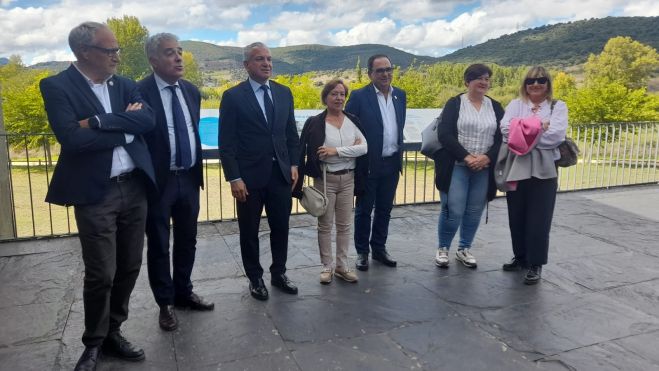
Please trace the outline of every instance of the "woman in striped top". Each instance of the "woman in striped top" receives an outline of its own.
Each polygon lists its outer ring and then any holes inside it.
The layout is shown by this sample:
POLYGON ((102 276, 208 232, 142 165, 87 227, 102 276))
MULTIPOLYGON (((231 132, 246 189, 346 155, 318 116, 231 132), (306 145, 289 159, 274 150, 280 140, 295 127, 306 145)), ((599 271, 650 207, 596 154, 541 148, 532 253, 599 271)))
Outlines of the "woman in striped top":
POLYGON ((440 267, 447 267, 449 263, 448 252, 452 241, 459 227, 460 237, 456 259, 472 269, 477 266, 476 259, 470 251, 486 202, 494 198, 496 191, 493 174, 493 166, 501 144, 500 121, 504 114, 501 104, 485 95, 490 87, 491 69, 483 64, 472 64, 464 71, 464 80, 467 92, 449 99, 444 108, 438 130, 439 140, 443 147, 434 156, 436 171, 436 186, 440 192, 441 208, 438 226, 439 245, 435 258, 435 264, 440 267))

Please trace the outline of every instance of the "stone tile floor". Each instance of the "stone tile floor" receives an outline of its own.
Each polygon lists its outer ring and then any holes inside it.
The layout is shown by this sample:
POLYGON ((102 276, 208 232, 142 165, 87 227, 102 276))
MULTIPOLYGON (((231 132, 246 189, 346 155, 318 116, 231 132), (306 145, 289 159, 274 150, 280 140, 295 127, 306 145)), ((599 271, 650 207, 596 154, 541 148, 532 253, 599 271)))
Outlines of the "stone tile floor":
MULTIPOLYGON (((179 311, 180 329, 170 334, 158 329, 158 311, 150 293, 144 266, 131 299, 130 317, 123 327, 124 335, 145 349, 147 361, 135 364, 104 357, 98 370, 583 370, 659 370, 659 185, 559 194, 551 238, 550 259, 540 284, 531 288, 522 284, 522 273, 501 272, 500 265, 511 256, 505 199, 498 199, 489 204, 489 223, 481 225, 473 251, 480 265, 473 271, 452 260, 449 269, 439 269, 433 265, 438 204, 397 207, 391 222, 389 251, 400 263, 394 270, 374 262, 368 272, 360 272, 357 285, 336 280, 326 287, 317 283, 320 270, 314 218, 295 215, 291 222, 288 276, 299 285, 300 295, 290 296, 270 288, 271 300, 260 303, 249 296, 241 265, 236 222, 201 224, 197 260, 193 276, 196 291, 216 303, 216 310, 206 313, 179 311)), ((71 370, 83 348, 80 339, 83 324, 82 269, 78 240, 74 237, 0 243, 0 370, 71 370)), ((270 265, 266 222, 261 235, 263 266, 270 265)))

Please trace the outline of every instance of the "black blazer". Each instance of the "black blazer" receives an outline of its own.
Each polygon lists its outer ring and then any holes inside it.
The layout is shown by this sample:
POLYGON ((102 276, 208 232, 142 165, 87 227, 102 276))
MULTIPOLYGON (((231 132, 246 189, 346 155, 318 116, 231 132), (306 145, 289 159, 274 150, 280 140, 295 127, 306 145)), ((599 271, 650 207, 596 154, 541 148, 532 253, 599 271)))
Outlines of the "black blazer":
POLYGON ((218 143, 220 156, 226 180, 230 181, 241 177, 248 189, 264 188, 271 176, 273 158, 275 158, 286 181, 291 184, 291 165, 298 165, 299 139, 294 114, 293 97, 289 88, 270 80, 270 85, 274 106, 274 122, 272 127, 268 126, 266 119, 258 103, 249 81, 245 81, 225 91, 220 104, 219 133, 218 143))
POLYGON ((115 75, 107 82, 113 113, 106 113, 101 103, 94 94, 86 80, 72 64, 69 68, 56 75, 41 80, 40 87, 50 125, 61 146, 60 156, 54 171, 46 198, 47 202, 62 205, 76 205, 93 204, 100 201, 108 188, 114 147, 123 146, 131 157, 137 169, 141 170, 150 181, 146 182, 155 190, 155 177, 148 150, 145 142, 141 135, 154 127, 154 115, 149 105, 142 99, 136 84, 131 80, 115 75), (97 115, 103 126, 99 129, 81 128, 78 121, 97 115), (138 102, 143 103, 143 108, 137 111, 125 112, 128 104, 138 102), (127 145, 124 133, 135 135, 134 140, 127 145))
MULTIPOLYGON (((368 144, 369 169, 376 169, 381 167, 383 143, 383 122, 375 89, 372 83, 352 92, 344 110, 358 117, 362 125, 364 134, 368 144)), ((403 145, 403 131, 406 118, 406 94, 403 90, 393 87, 392 97, 396 116, 396 120, 398 132, 398 140, 400 163, 400 171, 402 171, 403 145)))
MULTIPOLYGON (((155 112, 155 120, 156 124, 154 129, 144 134, 144 138, 147 143, 155 173, 155 178, 159 189, 163 190, 169 176, 171 153, 167 122, 160 93, 153 74, 152 74, 137 83, 143 98, 152 108, 155 112)), ((186 80, 180 79, 178 82, 189 111, 193 125, 196 145, 196 161, 194 166, 190 170, 194 175, 195 182, 198 187, 203 187, 203 177, 202 152, 199 131, 201 96, 198 88, 186 80)))
MULTIPOLYGON (((435 163, 436 174, 435 179, 437 189, 443 192, 449 192, 453 169, 456 161, 461 161, 470 153, 458 142, 458 134, 457 123, 460 111, 461 94, 449 99, 445 105, 442 114, 442 120, 438 126, 438 137, 443 148, 436 152, 433 156, 435 163)), ((489 173, 489 180, 487 197, 489 202, 496 196, 496 185, 494 181, 494 168, 502 140, 502 136, 500 130, 500 121, 503 117, 504 113, 504 109, 500 103, 490 97, 495 114, 497 127, 494 136, 494 142, 492 146, 486 154, 490 158, 489 173)))
MULTIPOLYGON (((299 180, 293 192, 293 196, 297 198, 302 198, 303 177, 306 175, 315 178, 322 176, 320 160, 317 152, 318 148, 325 143, 325 124, 327 113, 327 109, 319 114, 308 118, 303 127, 300 142, 300 157, 298 161, 299 166, 298 169, 299 180)), ((356 158, 355 179, 355 188, 354 193, 357 195, 364 191, 368 174, 368 154, 356 158)), ((364 131, 357 117, 344 111, 343 113, 348 117, 363 134, 364 131)))

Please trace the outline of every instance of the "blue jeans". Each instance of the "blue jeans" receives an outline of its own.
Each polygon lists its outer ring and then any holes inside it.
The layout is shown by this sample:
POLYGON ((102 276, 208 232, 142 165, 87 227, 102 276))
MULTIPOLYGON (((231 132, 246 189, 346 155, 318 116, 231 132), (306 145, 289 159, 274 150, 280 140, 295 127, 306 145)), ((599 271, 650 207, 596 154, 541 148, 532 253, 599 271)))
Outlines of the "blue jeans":
POLYGON ((459 226, 460 232, 459 249, 470 248, 479 225, 481 216, 486 204, 489 178, 489 169, 484 169, 476 172, 472 171, 464 164, 456 163, 453 169, 449 192, 440 192, 441 208, 438 226, 439 247, 449 248, 459 226))

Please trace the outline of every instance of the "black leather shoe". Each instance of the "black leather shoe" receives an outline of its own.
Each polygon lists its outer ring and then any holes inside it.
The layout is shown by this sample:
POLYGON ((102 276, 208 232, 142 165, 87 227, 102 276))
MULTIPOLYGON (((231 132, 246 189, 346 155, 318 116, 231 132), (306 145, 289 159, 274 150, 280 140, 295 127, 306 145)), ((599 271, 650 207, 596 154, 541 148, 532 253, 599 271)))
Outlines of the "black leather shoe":
POLYGON ((278 288, 282 291, 289 294, 297 295, 298 289, 288 278, 284 273, 280 275, 276 275, 272 276, 271 281, 271 285, 278 288))
POLYGON ((361 254, 358 254, 357 259, 355 265, 358 270, 363 271, 367 271, 369 267, 369 257, 368 253, 363 254, 359 253, 361 254))
POLYGON ((395 267, 397 266, 397 262, 391 258, 391 257, 386 251, 378 252, 373 252, 372 257, 372 259, 378 261, 387 266, 391 267, 395 267))
POLYGON ((164 305, 160 307, 159 320, 159 325, 162 330, 167 331, 172 331, 178 328, 178 321, 172 305, 164 305))
POLYGON ((502 269, 505 271, 518 271, 522 270, 526 266, 525 262, 516 257, 514 257, 508 262, 503 264, 502 269))
POLYGON ((190 296, 186 299, 175 300, 175 306, 178 307, 185 308, 193 310, 202 311, 210 311, 214 309, 214 303, 207 301, 202 297, 193 292, 190 296))
POLYGON ((524 278, 524 283, 528 285, 532 285, 537 284, 540 280, 541 278, 542 266, 531 266, 528 270, 524 278))
POLYGON ((257 281, 253 282, 250 281, 250 283, 249 287, 251 296, 255 298, 256 299, 264 301, 267 300, 269 296, 267 288, 265 286, 263 279, 259 278, 257 281))
POLYGON ((100 358, 101 351, 99 346, 94 347, 86 347, 83 353, 75 366, 74 371, 95 371, 97 363, 100 358))
POLYGON ((112 356, 129 361, 141 361, 145 359, 145 355, 143 350, 136 347, 123 337, 119 330, 115 332, 111 333, 105 338, 102 346, 102 350, 104 354, 112 356))

